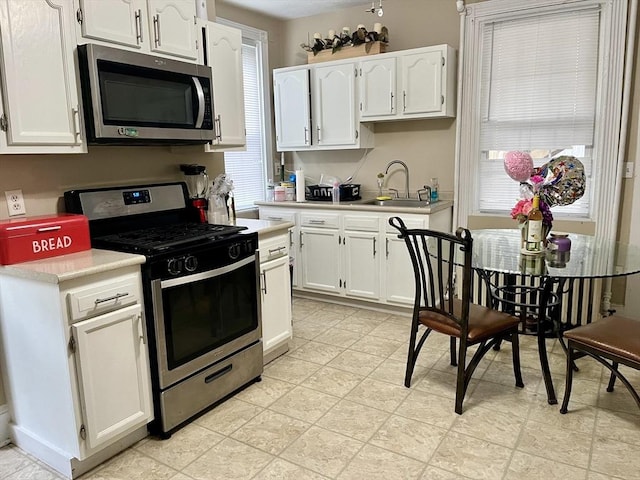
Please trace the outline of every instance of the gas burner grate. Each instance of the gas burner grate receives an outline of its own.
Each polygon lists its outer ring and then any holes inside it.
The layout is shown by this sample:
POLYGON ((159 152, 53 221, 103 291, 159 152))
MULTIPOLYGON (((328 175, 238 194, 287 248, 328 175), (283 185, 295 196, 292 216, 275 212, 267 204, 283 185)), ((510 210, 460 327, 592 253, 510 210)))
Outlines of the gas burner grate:
POLYGON ((240 226, 219 225, 195 223, 169 225, 128 231, 116 234, 101 236, 93 239, 96 246, 109 247, 120 247, 128 250, 140 252, 157 252, 183 245, 219 239, 236 233, 247 228, 240 226))

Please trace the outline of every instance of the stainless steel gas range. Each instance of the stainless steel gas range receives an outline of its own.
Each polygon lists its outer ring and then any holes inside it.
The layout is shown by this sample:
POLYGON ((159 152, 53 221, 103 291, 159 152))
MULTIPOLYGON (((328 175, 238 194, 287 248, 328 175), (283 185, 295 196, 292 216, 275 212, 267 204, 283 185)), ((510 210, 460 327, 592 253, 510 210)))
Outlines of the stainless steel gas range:
POLYGON ((194 223, 188 205, 188 193, 184 182, 65 191, 65 204, 68 212, 85 214, 89 219, 92 247, 143 254, 148 258, 142 270, 146 320, 151 358, 155 420, 150 426, 151 432, 166 438, 191 419, 252 381, 259 380, 263 370, 259 283, 259 268, 256 233, 242 233, 243 227, 194 223))

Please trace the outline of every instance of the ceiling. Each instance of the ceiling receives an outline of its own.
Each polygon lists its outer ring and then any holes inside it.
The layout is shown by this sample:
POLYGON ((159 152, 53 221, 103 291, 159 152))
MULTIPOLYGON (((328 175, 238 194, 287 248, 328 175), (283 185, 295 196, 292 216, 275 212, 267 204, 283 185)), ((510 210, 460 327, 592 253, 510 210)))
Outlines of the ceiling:
MULTIPOLYGON (((324 13, 328 13, 337 9, 359 6, 365 8, 371 8, 371 1, 355 0, 217 0, 218 2, 230 4, 238 7, 254 11, 274 17, 282 19, 292 19, 310 16, 324 13)), ((379 6, 380 0, 375 0, 375 6, 379 6)))

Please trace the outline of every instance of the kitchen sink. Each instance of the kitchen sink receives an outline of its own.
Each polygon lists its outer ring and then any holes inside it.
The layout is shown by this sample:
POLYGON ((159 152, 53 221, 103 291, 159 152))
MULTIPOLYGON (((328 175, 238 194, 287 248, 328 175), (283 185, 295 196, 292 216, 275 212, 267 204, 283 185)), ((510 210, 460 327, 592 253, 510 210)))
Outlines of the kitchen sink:
POLYGON ((373 200, 361 203, 367 205, 373 205, 391 207, 412 207, 416 208, 425 207, 431 206, 432 203, 424 200, 412 199, 391 199, 387 200, 373 200))

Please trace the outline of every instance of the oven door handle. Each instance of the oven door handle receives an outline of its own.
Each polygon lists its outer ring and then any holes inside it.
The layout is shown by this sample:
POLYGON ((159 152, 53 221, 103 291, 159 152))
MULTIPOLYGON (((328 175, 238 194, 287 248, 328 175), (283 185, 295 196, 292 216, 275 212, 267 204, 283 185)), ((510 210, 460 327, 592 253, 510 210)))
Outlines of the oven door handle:
POLYGON ((255 256, 250 256, 250 257, 226 266, 220 268, 178 278, 163 280, 160 282, 161 288, 167 288, 186 284, 207 279, 226 274, 256 261, 255 256))

